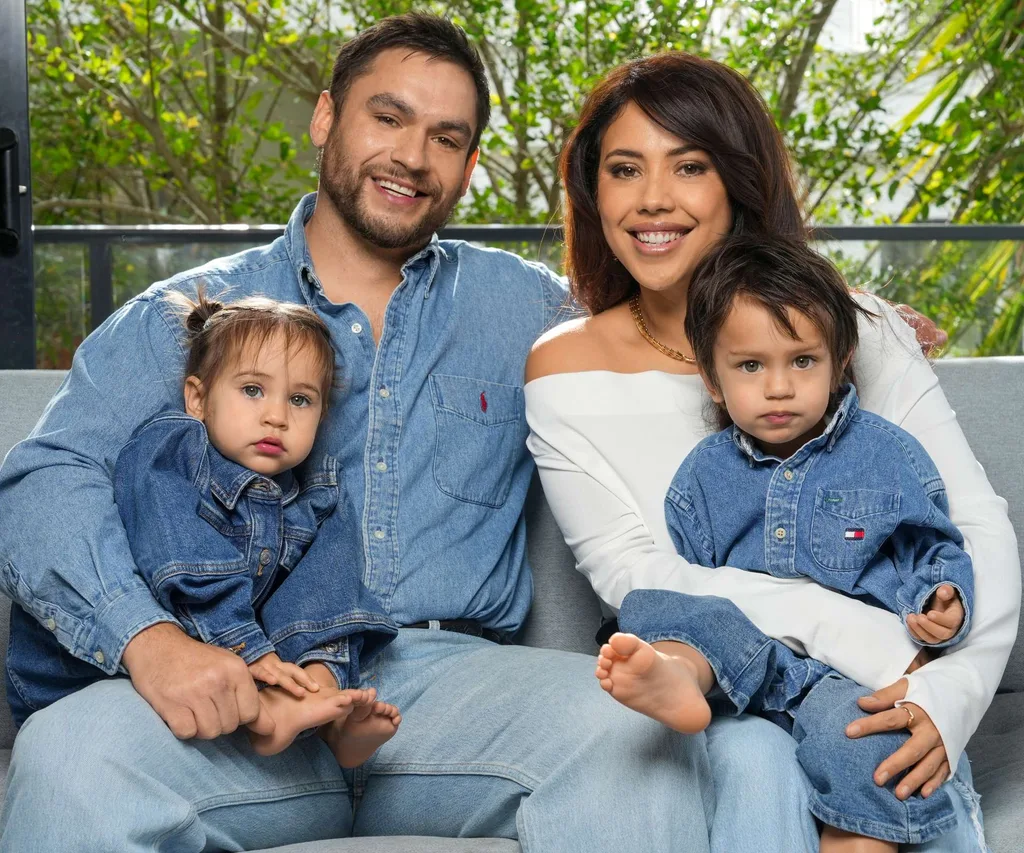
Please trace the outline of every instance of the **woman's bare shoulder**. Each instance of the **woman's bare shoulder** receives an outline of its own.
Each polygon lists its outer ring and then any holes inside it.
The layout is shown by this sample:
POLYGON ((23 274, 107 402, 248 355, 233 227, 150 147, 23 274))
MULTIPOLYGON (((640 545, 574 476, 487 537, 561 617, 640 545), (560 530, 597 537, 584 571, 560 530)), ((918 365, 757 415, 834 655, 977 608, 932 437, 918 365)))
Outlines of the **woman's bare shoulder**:
POLYGON ((618 309, 614 308, 600 314, 572 320, 555 327, 539 338, 533 346, 526 363, 526 382, 546 376, 557 374, 609 369, 609 346, 615 325, 614 313, 618 309))

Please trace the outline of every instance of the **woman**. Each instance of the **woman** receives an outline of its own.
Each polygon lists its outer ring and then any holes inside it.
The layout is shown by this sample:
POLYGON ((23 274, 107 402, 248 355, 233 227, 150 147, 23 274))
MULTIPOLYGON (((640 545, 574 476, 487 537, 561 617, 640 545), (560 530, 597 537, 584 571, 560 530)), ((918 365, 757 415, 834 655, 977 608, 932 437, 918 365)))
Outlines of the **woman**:
MULTIPOLYGON (((670 479, 687 453, 708 431, 703 419, 704 398, 683 327, 689 277, 700 256, 728 232, 805 237, 784 146, 761 98, 739 74, 717 63, 677 52, 634 61, 614 71, 588 97, 577 128, 563 153, 562 174, 567 194, 567 264, 574 296, 589 316, 559 327, 538 342, 528 361, 526 395, 530 440, 549 503, 578 562, 601 598, 613 611, 632 588, 663 588, 728 597, 763 631, 877 691, 863 706, 873 714, 847 729, 851 737, 909 727, 911 739, 875 771, 877 784, 910 767, 896 794, 931 793, 955 769, 950 793, 962 808, 957 830, 919 848, 930 852, 984 850, 980 816, 963 750, 993 696, 1013 643, 1019 607, 1019 562, 1005 503, 992 492, 911 332, 885 303, 863 296, 883 322, 862 325, 855 365, 862 405, 912 432, 932 455, 948 488, 952 518, 964 534, 975 563, 977 595, 973 630, 958 649, 903 679, 919 651, 895 616, 802 579, 781 579, 725 568, 711 570, 688 563, 674 553, 665 523, 663 501, 670 479)), ((712 825, 713 850, 816 850, 814 821, 793 806, 797 774, 792 742, 760 719, 716 720, 707 732, 720 816, 712 825)))

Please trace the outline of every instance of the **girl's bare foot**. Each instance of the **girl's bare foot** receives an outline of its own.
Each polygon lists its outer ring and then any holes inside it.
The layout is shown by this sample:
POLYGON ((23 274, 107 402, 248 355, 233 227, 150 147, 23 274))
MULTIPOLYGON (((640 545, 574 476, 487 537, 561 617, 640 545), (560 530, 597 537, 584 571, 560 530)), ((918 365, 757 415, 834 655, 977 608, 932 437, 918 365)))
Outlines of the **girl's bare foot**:
POLYGON ((601 649, 595 674, 603 688, 624 705, 650 717, 677 731, 691 734, 702 731, 710 724, 711 712, 700 683, 696 664, 684 655, 679 656, 666 654, 632 634, 615 633, 601 649))
POLYGON ((369 697, 367 702, 354 706, 350 714, 321 727, 320 734, 331 749, 340 765, 347 768, 360 765, 370 758, 378 748, 395 734, 402 718, 397 706, 375 700, 375 689, 365 691, 369 697))
POLYGON ((316 728, 331 722, 348 717, 355 705, 366 701, 366 690, 333 690, 326 688, 297 697, 278 687, 270 686, 260 691, 260 700, 264 710, 275 722, 272 733, 261 734, 250 729, 249 738, 255 752, 261 755, 272 755, 283 751, 303 731, 316 728))

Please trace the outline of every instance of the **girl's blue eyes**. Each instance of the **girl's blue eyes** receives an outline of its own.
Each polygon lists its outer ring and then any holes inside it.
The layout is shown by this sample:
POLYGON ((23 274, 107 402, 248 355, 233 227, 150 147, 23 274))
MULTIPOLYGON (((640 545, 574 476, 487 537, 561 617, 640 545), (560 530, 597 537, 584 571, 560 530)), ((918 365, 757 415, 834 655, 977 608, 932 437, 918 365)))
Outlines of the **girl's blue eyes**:
POLYGON ((740 368, 743 372, 751 374, 758 372, 761 366, 759 362, 755 361, 749 361, 741 363, 740 368))
POLYGON ((806 369, 810 367, 814 364, 815 360, 812 356, 799 356, 794 361, 794 365, 799 369, 806 369))
MULTIPOLYGON (((260 386, 250 384, 242 387, 242 392, 248 399, 259 399, 263 397, 263 391, 260 386)), ((303 394, 296 394, 289 397, 289 402, 296 407, 306 407, 312 405, 312 400, 307 396, 303 394)))

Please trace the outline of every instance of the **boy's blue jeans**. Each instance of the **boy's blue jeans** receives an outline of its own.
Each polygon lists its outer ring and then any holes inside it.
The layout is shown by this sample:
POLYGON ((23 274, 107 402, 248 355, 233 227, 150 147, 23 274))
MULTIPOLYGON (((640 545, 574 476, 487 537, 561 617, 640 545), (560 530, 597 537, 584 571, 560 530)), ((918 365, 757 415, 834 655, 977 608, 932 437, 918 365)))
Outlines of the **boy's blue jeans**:
POLYGON ((853 739, 846 737, 844 728, 853 720, 867 715, 857 705, 857 699, 872 692, 813 659, 798 657, 783 644, 762 634, 730 600, 710 596, 692 596, 665 590, 635 590, 624 598, 618 617, 619 628, 648 642, 672 640, 691 646, 705 656, 717 677, 717 689, 708 698, 716 714, 736 715, 746 712, 761 714, 792 733, 797 743, 797 758, 810 783, 809 810, 824 823, 854 833, 904 844, 924 843, 955 828, 958 816, 947 784, 926 799, 917 794, 902 802, 894 796, 901 773, 880 788, 871 778, 876 767, 910 738, 906 730, 853 739))

